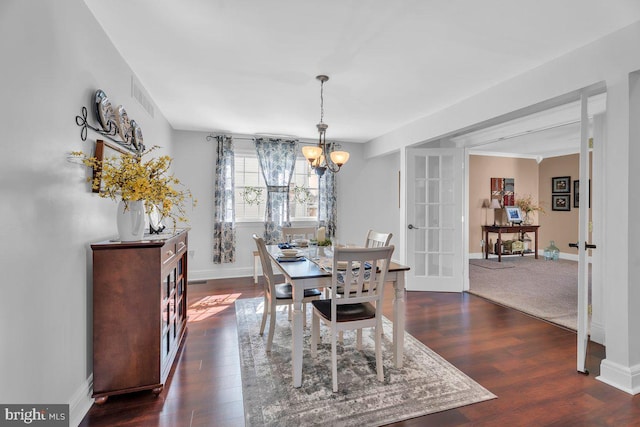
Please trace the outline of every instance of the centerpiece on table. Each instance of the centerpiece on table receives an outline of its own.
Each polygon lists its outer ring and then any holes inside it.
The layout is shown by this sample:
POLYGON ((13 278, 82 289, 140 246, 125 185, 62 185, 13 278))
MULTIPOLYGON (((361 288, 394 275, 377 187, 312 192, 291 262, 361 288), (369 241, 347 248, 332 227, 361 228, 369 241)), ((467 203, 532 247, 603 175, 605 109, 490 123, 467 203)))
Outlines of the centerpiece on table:
POLYGON ((84 165, 93 168, 96 172, 93 177, 86 178, 88 182, 92 182, 93 189, 99 190, 100 197, 109 198, 119 202, 117 213, 118 230, 121 241, 131 241, 142 240, 144 234, 145 210, 150 212, 155 210, 161 218, 172 219, 174 231, 178 222, 187 222, 185 207, 186 199, 190 200, 193 207, 196 203, 189 189, 180 189, 181 183, 174 175, 169 173, 172 160, 170 156, 162 156, 145 161, 142 158, 160 147, 154 146, 139 156, 132 153, 122 153, 118 156, 101 158, 88 156, 81 151, 71 152, 72 156, 80 158, 84 165))
POLYGON ((531 214, 536 211, 542 213, 546 213, 541 205, 536 203, 532 195, 529 195, 518 198, 518 196, 515 201, 516 204, 524 214, 523 224, 529 225, 533 223, 533 219, 531 214))

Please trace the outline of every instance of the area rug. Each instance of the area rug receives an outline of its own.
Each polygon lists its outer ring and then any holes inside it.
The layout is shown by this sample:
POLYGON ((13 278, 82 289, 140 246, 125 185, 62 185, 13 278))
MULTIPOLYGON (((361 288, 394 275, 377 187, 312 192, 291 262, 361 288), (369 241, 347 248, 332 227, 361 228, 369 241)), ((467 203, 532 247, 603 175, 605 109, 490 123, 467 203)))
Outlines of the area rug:
POLYGON ((498 270, 492 270, 481 268, 475 263, 470 262, 469 274, 470 288, 469 292, 508 307, 514 308, 525 313, 573 330, 577 329, 577 302, 578 262, 567 260, 548 261, 541 258, 536 260, 533 256, 517 257, 503 257, 501 264, 508 265, 513 268, 498 270))
POLYGON ((291 350, 291 326, 286 312, 278 311, 277 320, 271 354, 266 353, 267 330, 263 336, 258 335, 263 305, 263 298, 239 299, 235 302, 241 363, 246 426, 378 426, 492 399, 496 397, 409 334, 405 333, 404 367, 398 370, 392 366, 392 323, 385 317, 383 328, 384 382, 376 381, 374 341, 371 327, 363 331, 363 351, 357 351, 355 344, 355 333, 345 332, 343 345, 338 346, 339 393, 332 393, 330 353, 331 349, 326 326, 322 327, 321 339, 316 360, 310 356, 310 309, 304 337, 303 372, 302 388, 292 387, 291 350))
POLYGON ((496 270, 508 268, 512 268, 515 266, 508 262, 498 262, 497 258, 493 259, 473 259, 469 260, 469 264, 475 266, 493 270, 496 270))

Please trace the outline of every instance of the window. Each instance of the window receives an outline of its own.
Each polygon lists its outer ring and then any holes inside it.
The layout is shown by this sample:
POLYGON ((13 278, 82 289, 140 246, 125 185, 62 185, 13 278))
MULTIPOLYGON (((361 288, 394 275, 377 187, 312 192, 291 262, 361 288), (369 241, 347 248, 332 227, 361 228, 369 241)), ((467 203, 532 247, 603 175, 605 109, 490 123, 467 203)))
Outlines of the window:
MULTIPOLYGON (((235 214, 237 222, 264 221, 267 190, 256 153, 242 153, 236 152, 235 157, 235 214)), ((290 187, 290 213, 291 221, 317 220, 318 200, 318 177, 311 169, 308 161, 302 157, 297 159, 290 187)))

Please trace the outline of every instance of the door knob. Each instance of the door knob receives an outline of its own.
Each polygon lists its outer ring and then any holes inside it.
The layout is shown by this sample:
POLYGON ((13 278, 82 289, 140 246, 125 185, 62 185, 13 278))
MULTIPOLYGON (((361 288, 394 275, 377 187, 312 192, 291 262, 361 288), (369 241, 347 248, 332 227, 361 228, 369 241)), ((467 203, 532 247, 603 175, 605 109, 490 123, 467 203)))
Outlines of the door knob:
MULTIPOLYGON (((596 245, 595 244, 591 244, 585 243, 585 250, 590 249, 595 249, 596 247, 596 245)), ((579 242, 575 242, 577 243, 569 243, 568 246, 574 248, 578 249, 579 247, 579 242)))

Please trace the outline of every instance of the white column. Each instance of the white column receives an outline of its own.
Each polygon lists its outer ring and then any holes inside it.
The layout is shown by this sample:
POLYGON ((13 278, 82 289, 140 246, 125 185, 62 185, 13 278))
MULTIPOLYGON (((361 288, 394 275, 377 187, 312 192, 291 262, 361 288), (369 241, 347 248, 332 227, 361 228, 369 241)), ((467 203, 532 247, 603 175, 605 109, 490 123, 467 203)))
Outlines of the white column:
POLYGON ((607 144, 606 137, 606 112, 594 116, 593 125, 592 186, 591 184, 592 193, 591 200, 596 201, 591 205, 593 228, 591 242, 599 247, 591 253, 593 260, 591 274, 592 285, 591 290, 591 302, 592 310, 590 328, 590 340, 605 346, 605 319, 603 302, 604 280, 602 266, 603 249, 602 240, 604 224, 602 215, 604 190, 603 177, 604 148, 607 144))
POLYGON ((635 218, 640 211, 640 195, 636 186, 640 183, 640 126, 638 119, 640 115, 640 76, 636 73, 607 79, 607 144, 605 148, 605 167, 603 203, 604 209, 603 223, 604 227, 603 246, 605 286, 604 303, 607 356, 601 363, 601 373, 598 379, 615 387, 632 394, 640 393, 640 285, 640 253, 635 245, 640 241, 640 222, 635 218))

